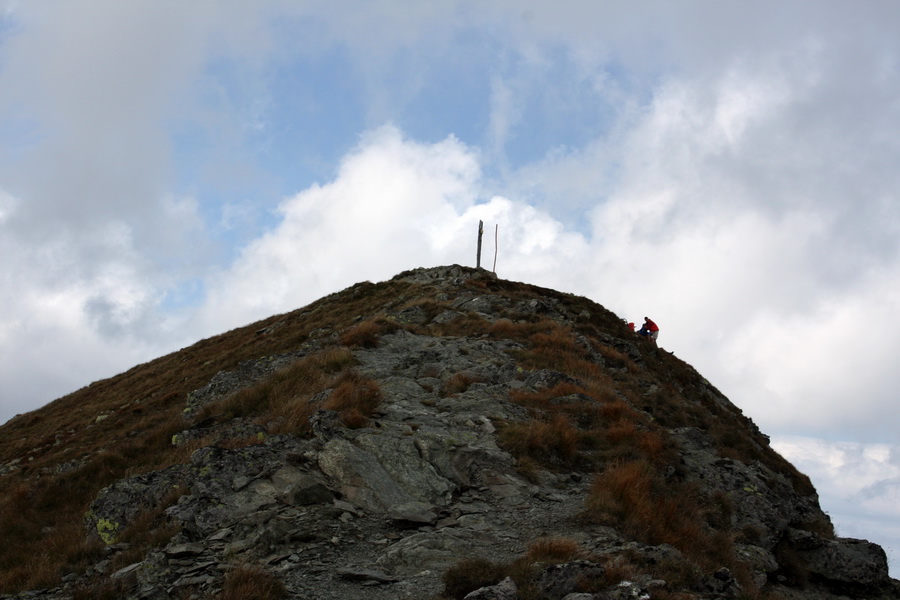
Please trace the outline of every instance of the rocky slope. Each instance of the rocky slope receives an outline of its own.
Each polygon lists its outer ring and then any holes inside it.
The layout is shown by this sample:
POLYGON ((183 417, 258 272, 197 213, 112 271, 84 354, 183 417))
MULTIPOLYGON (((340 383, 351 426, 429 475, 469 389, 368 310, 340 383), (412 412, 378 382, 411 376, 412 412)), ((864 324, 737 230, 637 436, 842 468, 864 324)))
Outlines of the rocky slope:
MULTIPOLYGON (((498 279, 483 271, 454 266, 409 271, 381 284, 360 284, 299 311, 253 326, 254 345, 279 351, 242 359, 186 394, 168 393, 164 401, 180 413, 166 456, 136 464, 105 481, 83 510, 84 557, 59 567, 60 581, 46 589, 3 596, 27 598, 241 598, 368 599, 477 598, 594 600, 620 598, 782 598, 787 599, 900 598, 900 583, 888 577, 884 551, 868 541, 836 538, 808 480, 768 447, 767 438, 706 380, 678 358, 629 332, 620 318, 586 299, 498 279), (303 335, 285 334, 303 319, 303 335)), ((87 468, 113 445, 54 466, 24 469, 28 459, 20 443, 18 455, 3 455, 0 471, 7 482, 87 468)), ((135 400, 103 413, 103 419, 145 413, 135 400)), ((178 360, 190 365, 190 348, 178 360)))

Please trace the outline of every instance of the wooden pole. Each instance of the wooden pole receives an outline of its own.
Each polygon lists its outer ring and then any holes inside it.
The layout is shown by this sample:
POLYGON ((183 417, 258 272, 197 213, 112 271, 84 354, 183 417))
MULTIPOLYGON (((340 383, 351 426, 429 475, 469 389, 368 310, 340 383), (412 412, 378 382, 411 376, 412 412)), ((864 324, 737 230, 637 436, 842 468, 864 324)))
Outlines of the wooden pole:
POLYGON ((477 247, 476 268, 480 268, 481 256, 482 245, 483 225, 483 221, 479 220, 478 236, 477 241, 477 247))
POLYGON ((495 250, 492 273, 496 274, 496 266, 498 246, 498 224, 495 224, 495 250))

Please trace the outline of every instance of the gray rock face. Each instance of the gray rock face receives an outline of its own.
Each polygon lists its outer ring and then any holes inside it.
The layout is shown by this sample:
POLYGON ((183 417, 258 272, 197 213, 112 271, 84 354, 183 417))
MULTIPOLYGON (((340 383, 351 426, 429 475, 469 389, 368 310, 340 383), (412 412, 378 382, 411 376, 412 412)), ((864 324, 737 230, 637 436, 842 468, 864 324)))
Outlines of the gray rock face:
MULTIPOLYGON (((471 280, 496 281, 490 274, 456 266, 410 271, 396 279, 429 286, 430 299, 447 308, 431 312, 402 306, 389 316, 413 326, 382 336, 376 348, 354 350, 357 371, 377 382, 384 400, 366 427, 346 429, 334 411, 320 410, 311 417, 313 439, 268 434, 260 424, 260 443, 236 449, 211 446, 196 449, 188 463, 121 480, 101 491, 86 515, 87 530, 107 542, 110 557, 122 551, 115 539, 143 509, 157 506, 177 488, 182 493, 164 512, 181 531, 164 545, 112 574, 126 599, 212 598, 222 589, 225 573, 239 564, 255 564, 280 579, 290 598, 384 600, 436 598, 443 590, 442 573, 465 558, 478 558, 505 564, 521 558, 535 538, 560 538, 580 547, 581 555, 533 565, 540 598, 574 600, 645 598, 676 585, 651 575, 659 565, 684 565, 684 556, 671 545, 642 543, 611 527, 591 524, 582 517, 593 480, 592 471, 530 469, 527 480, 518 461, 499 444, 500 428, 529 422, 533 413, 510 399, 511 393, 536 392, 578 382, 578 375, 539 368, 523 369, 517 361, 523 343, 478 334, 438 337, 415 329, 477 313, 488 324, 516 315, 525 323, 538 318, 568 325, 585 312, 557 294, 521 300, 466 287, 471 280)), ((802 600, 839 597, 879 599, 900 598, 898 583, 888 578, 885 554, 876 545, 857 540, 827 539, 796 527, 824 516, 814 495, 800 495, 785 476, 759 462, 747 463, 720 455, 708 433, 697 427, 679 427, 668 432, 681 460, 676 470, 705 497, 728 497, 732 506, 728 531, 755 530, 756 538, 736 544, 735 554, 750 574, 750 585, 802 600), (781 558, 788 554, 803 565, 808 578, 802 585, 791 581, 781 558)), ((623 326, 621 334, 577 338, 585 356, 617 377, 635 369, 642 389, 655 394, 664 384, 648 370, 655 353, 629 337, 623 326)), ((247 363, 234 373, 222 373, 187 399, 189 411, 220 400, 308 352, 247 363)), ((706 572, 678 572, 695 598, 740 598, 745 590, 729 570, 718 565, 706 572)), ((519 598, 517 582, 508 576, 465 595, 468 600, 519 598)), ((69 598, 78 581, 64 587, 34 593, 33 598, 69 598)), ((561 409, 593 399, 566 393, 548 404, 561 409)), ((710 391, 709 401, 727 408, 728 400, 710 391)))
POLYGON ((184 480, 187 470, 182 464, 171 468, 123 480, 114 485, 103 489, 91 506, 85 517, 86 525, 90 536, 98 536, 107 544, 115 543, 119 531, 142 512, 159 504, 165 496, 178 488, 184 480))
POLYGON ((806 523, 823 516, 815 496, 804 497, 798 494, 784 475, 775 472, 758 462, 750 464, 718 456, 707 437, 701 430, 694 428, 683 428, 670 432, 680 447, 691 480, 698 482, 706 494, 724 493, 731 499, 734 510, 731 527, 737 530, 751 527, 759 531, 757 544, 770 552, 782 538, 790 523, 806 523))
POLYGON ((826 540, 809 532, 789 529, 786 534, 785 542, 802 560, 812 577, 828 581, 837 589, 851 592, 875 588, 884 582, 884 575, 881 567, 887 560, 882 548, 868 541, 845 538, 826 540))

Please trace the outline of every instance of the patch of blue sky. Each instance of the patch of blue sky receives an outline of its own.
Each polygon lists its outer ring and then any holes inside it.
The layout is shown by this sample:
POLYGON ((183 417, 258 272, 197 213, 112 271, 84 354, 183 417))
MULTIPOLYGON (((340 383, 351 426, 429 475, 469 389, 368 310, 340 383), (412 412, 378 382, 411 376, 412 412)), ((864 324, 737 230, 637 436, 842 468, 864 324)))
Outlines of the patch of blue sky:
MULTIPOLYGON (((15 102, 15 94, 7 90, 0 90, 0 107, 3 111, 0 115, 0 156, 6 165, 17 161, 23 157, 27 150, 37 144, 42 136, 39 122, 30 112, 30 107, 15 102)), ((0 12, 0 73, 6 66, 6 56, 3 52, 4 48, 15 35, 22 32, 22 24, 15 20, 12 6, 4 13, 0 12)))
POLYGON ((22 24, 14 18, 14 12, 11 6, 6 9, 6 12, 0 12, 0 49, 14 34, 22 32, 22 24))
POLYGON ((619 166, 611 149, 635 105, 649 101, 652 96, 648 90, 637 88, 638 82, 631 80, 621 66, 613 62, 598 65, 592 70, 587 70, 570 56, 566 49, 560 48, 545 53, 546 64, 528 73, 509 71, 503 74, 509 82, 510 104, 514 106, 502 144, 500 166, 514 176, 523 168, 569 160, 597 160, 593 175, 585 177, 581 188, 574 180, 567 183, 565 199, 548 190, 535 189, 528 202, 540 207, 571 229, 588 235, 588 222, 584 215, 608 196, 617 182, 619 166))
POLYGON ((297 193, 316 183, 324 183, 332 179, 341 157, 357 143, 364 126, 364 109, 359 81, 334 74, 349 72, 347 58, 337 49, 312 61, 298 59, 271 65, 264 73, 248 74, 231 61, 221 60, 211 65, 207 71, 200 100, 201 112, 206 118, 174 125, 172 135, 176 153, 177 189, 198 201, 201 215, 212 239, 232 248, 230 259, 249 241, 277 225, 280 219, 276 208, 284 198, 297 193), (229 130, 219 129, 223 114, 243 125, 229 130))
POLYGON ((409 136, 419 141, 436 142, 453 135, 467 145, 483 148, 489 141, 488 132, 491 114, 491 82, 494 70, 492 59, 498 51, 493 42, 478 32, 470 31, 461 34, 448 51, 436 56, 430 56, 427 69, 422 69, 421 60, 402 54, 396 57, 392 68, 393 76, 385 83, 405 96, 396 100, 391 120, 409 136), (404 85, 404 81, 416 81, 414 86, 404 85))
MULTIPOLYGON (((13 110, 0 117, 0 157, 5 168, 9 168, 25 158, 29 150, 37 147, 44 136, 38 120, 24 112, 13 110)), ((5 175, 0 169, 0 174, 5 175)))
POLYGON ((358 143, 360 133, 366 128, 365 90, 361 81, 353 76, 350 60, 338 47, 314 60, 297 59, 275 65, 266 76, 271 98, 264 117, 265 126, 247 136, 261 165, 278 175, 285 194, 296 193, 314 183, 324 183, 332 178, 342 156, 358 143))
POLYGON ((179 310, 199 306, 201 306, 205 297, 205 287, 202 281, 198 279, 191 279, 180 282, 174 286, 166 289, 161 298, 159 305, 159 309, 167 313, 175 312, 179 310))
POLYGON ((515 168, 541 160, 550 154, 581 149, 609 133, 617 121, 621 108, 618 103, 628 82, 613 65, 604 65, 602 69, 587 71, 573 60, 566 48, 556 48, 546 52, 544 58, 548 63, 523 75, 514 72, 507 75, 512 84, 513 101, 517 106, 519 113, 510 130, 505 149, 506 157, 511 167, 515 168))

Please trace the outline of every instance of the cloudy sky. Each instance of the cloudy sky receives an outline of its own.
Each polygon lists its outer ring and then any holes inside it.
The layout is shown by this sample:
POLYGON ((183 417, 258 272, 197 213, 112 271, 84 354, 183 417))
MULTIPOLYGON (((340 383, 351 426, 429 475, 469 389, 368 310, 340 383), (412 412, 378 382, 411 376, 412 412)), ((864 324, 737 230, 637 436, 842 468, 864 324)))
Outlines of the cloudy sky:
POLYGON ((841 535, 876 540, 889 553, 895 578, 900 570, 900 437, 897 432, 900 273, 900 5, 892 0, 689 1, 349 0, 343 2, 172 0, 0 0, 0 422, 102 378, 214 334, 298 307, 359 281, 382 281, 407 268, 457 263, 474 266, 477 220, 486 222, 485 256, 492 264, 497 227, 497 275, 590 297, 630 321, 651 315, 662 327, 659 344, 695 366, 773 438, 773 445, 812 478, 841 535))

